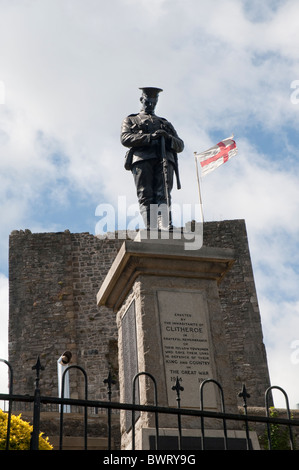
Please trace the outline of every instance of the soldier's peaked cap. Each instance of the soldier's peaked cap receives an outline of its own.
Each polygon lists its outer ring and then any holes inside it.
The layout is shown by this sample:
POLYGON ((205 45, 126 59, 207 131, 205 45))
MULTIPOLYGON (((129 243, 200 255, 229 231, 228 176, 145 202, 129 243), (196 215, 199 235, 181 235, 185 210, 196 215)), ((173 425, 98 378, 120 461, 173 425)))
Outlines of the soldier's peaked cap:
POLYGON ((138 88, 143 91, 143 94, 150 98, 157 98, 159 93, 163 91, 161 88, 151 87, 140 87, 142 88, 138 88))

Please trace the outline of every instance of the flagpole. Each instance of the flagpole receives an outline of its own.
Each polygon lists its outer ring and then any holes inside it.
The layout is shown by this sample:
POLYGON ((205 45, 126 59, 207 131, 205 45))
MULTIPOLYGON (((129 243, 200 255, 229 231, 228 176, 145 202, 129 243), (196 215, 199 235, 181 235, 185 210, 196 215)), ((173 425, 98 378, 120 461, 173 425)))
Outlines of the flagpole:
POLYGON ((196 152, 194 152, 195 161, 196 169, 197 179, 199 195, 200 206, 202 219, 202 222, 204 222, 204 217, 203 208, 201 192, 200 185, 200 179, 198 169, 197 159, 196 156, 196 152))
POLYGON ((199 175, 197 157, 199 157, 202 169, 202 174, 206 175, 222 164, 226 162, 228 159, 237 154, 237 148, 236 143, 233 139, 235 135, 232 133, 231 137, 220 142, 206 151, 200 153, 194 152, 195 161, 197 178, 200 204, 201 210, 202 222, 204 222, 203 208, 202 201, 200 185, 200 177, 199 175), (229 144, 227 142, 229 140, 233 142, 229 144))

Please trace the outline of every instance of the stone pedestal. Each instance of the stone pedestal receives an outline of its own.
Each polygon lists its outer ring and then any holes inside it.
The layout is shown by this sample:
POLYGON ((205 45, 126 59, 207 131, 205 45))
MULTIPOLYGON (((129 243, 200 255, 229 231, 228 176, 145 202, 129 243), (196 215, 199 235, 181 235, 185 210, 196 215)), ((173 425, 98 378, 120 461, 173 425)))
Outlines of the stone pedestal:
MULTIPOLYGON (((204 379, 212 378, 221 384, 224 392, 225 408, 227 412, 238 413, 237 398, 233 388, 232 373, 226 343, 225 332, 218 292, 218 285, 234 262, 234 250, 206 247, 193 251, 184 249, 184 244, 177 241, 150 241, 125 241, 122 246, 97 296, 98 305, 104 305, 113 309, 117 315, 117 321, 119 336, 119 368, 120 398, 122 402, 132 403, 132 379, 137 373, 147 372, 155 378, 157 386, 158 406, 177 407, 176 394, 173 388, 177 379, 184 389, 181 393, 180 407, 200 409, 199 386, 204 379)), ((136 413, 136 449, 150 448, 150 437, 155 435, 153 413, 136 413)), ((154 387, 150 378, 142 375, 136 382, 135 402, 142 404, 154 404, 154 387)), ((204 396, 204 409, 221 411, 220 394, 214 384, 207 384, 204 396)), ((131 412, 122 412, 121 419, 122 449, 131 449, 131 412)), ((177 416, 164 414, 159 416, 159 426, 163 435, 172 436, 177 425, 177 416)), ((200 431, 199 418, 182 417, 182 426, 186 436, 197 436, 200 431)), ((222 423, 206 422, 206 425, 216 432, 217 427, 222 430, 222 423)), ((233 430, 239 427, 234 423, 233 430)))

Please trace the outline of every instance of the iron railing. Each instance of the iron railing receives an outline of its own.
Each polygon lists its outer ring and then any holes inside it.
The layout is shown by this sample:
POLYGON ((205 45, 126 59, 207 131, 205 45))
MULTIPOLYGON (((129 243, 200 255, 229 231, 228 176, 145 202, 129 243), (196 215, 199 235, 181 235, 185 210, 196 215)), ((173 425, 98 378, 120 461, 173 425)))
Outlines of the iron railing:
POLYGON ((82 367, 75 365, 70 365, 64 372, 62 376, 62 388, 61 397, 41 396, 39 383, 41 371, 44 369, 38 357, 36 364, 31 368, 36 371, 34 395, 17 395, 13 393, 13 370, 11 365, 8 361, 0 359, 9 369, 9 394, 0 394, 0 401, 8 401, 8 415, 5 450, 10 450, 10 439, 12 407, 14 403, 33 403, 33 430, 31 435, 30 450, 39 450, 39 442, 41 410, 42 405, 54 405, 58 407, 60 415, 59 444, 59 450, 63 450, 64 420, 64 405, 83 407, 84 411, 84 429, 83 434, 84 450, 88 450, 88 409, 105 409, 107 414, 107 450, 112 450, 112 434, 111 415, 113 411, 125 410, 131 412, 132 444, 132 450, 135 450, 135 432, 136 412, 149 412, 155 415, 155 449, 159 450, 160 446, 159 425, 159 414, 177 415, 177 430, 178 450, 183 450, 183 433, 181 421, 182 417, 198 417, 201 425, 200 449, 205 450, 207 441, 205 419, 214 419, 223 422, 223 450, 229 450, 229 441, 227 429, 227 421, 243 422, 245 430, 246 450, 252 450, 249 428, 250 423, 265 424, 267 431, 268 449, 272 451, 272 443, 271 426, 276 425, 286 426, 288 430, 289 444, 289 450, 295 450, 295 442, 293 428, 299 426, 299 419, 292 418, 287 394, 281 387, 273 386, 268 388, 265 393, 265 416, 249 415, 247 411, 247 400, 250 396, 247 392, 245 385, 239 395, 243 400, 244 414, 226 413, 225 408, 223 390, 221 385, 216 380, 208 379, 202 382, 199 389, 200 403, 200 409, 180 408, 180 395, 183 389, 178 378, 172 389, 176 393, 177 407, 158 406, 157 384, 154 377, 150 373, 142 372, 135 375, 132 384, 132 403, 113 402, 111 388, 115 382, 109 373, 107 378, 103 381, 107 386, 108 400, 89 400, 88 395, 88 384, 86 371, 82 367), (64 398, 65 375, 71 368, 75 368, 83 373, 85 384, 85 394, 84 399, 78 399, 64 398), (154 405, 135 404, 135 391, 136 381, 141 375, 145 375, 151 379, 154 387, 154 405), (210 382, 214 383, 220 391, 221 411, 217 412, 205 410, 204 405, 204 388, 210 382), (270 396, 273 389, 278 389, 285 396, 287 418, 270 417, 270 396))

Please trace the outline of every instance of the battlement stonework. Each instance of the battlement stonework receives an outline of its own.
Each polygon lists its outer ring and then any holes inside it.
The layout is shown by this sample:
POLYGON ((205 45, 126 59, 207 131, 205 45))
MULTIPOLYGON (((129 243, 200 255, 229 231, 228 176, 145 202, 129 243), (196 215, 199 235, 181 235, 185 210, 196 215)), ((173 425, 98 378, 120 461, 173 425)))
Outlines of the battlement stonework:
MULTIPOLYGON (((93 399, 107 399, 107 388, 103 381, 107 378, 109 369, 117 379, 118 367, 117 344, 117 332, 115 315, 110 309, 97 306, 96 295, 123 241, 116 239, 102 238, 86 233, 72 233, 68 231, 56 233, 34 233, 26 231, 12 231, 9 242, 9 359, 14 369, 14 394, 32 394, 34 390, 34 375, 31 369, 39 355, 45 370, 41 376, 40 387, 43 395, 58 396, 57 373, 57 360, 66 349, 73 353, 72 363, 85 368, 88 378, 88 398, 93 399)), ((244 219, 204 223, 204 245, 235 249, 236 262, 218 287, 225 324, 223 339, 227 341, 232 366, 236 393, 240 392, 243 382, 251 395, 250 406, 264 406, 264 393, 270 383, 259 310, 244 219)), ((81 374, 74 368, 70 381, 72 398, 84 398, 84 385, 81 374)), ((113 386, 112 399, 118 400, 118 383, 113 386)))

